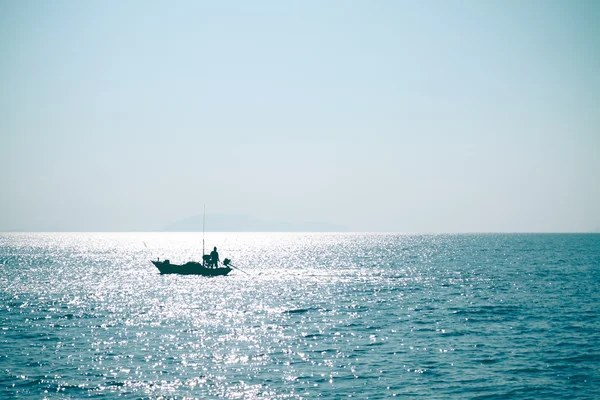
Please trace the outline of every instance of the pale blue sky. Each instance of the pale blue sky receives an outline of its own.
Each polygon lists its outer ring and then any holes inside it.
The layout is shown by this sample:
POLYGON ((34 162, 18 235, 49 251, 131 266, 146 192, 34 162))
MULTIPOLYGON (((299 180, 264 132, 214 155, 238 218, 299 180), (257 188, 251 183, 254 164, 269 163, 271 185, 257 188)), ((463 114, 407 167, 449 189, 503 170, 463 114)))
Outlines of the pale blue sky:
POLYGON ((201 214, 203 203, 211 213, 247 214, 257 218, 295 222, 322 221, 361 231, 435 232, 496 231, 589 231, 600 226, 600 2, 594 1, 437 1, 168 2, 126 1, 0 1, 0 230, 155 230, 186 217, 201 214))

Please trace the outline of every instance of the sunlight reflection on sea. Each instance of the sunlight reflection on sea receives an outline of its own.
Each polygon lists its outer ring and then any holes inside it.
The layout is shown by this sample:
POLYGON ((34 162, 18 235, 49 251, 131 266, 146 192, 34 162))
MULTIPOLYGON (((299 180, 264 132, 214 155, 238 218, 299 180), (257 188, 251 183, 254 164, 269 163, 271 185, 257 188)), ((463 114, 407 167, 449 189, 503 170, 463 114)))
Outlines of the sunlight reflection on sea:
POLYGON ((568 390, 574 398, 599 394, 597 359, 600 327, 598 321, 599 235, 435 235, 275 233, 207 233, 206 251, 217 245, 222 258, 229 257, 239 269, 224 277, 161 275, 148 260, 169 258, 173 264, 202 258, 202 234, 192 233, 50 233, 46 234, 1 234, 0 286, 2 290, 0 377, 3 396, 36 399, 42 396, 72 398, 92 396, 254 398, 315 398, 411 396, 471 397, 475 395, 542 397, 568 390))

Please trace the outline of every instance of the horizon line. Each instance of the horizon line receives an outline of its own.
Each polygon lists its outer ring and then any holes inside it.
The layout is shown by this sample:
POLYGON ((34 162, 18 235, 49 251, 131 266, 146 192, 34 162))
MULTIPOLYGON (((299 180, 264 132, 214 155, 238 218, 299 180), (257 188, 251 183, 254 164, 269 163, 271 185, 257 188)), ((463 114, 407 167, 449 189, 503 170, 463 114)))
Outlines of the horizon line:
MULTIPOLYGON (((600 231, 415 231, 411 232, 397 231, 353 231, 349 230, 343 231, 223 231, 219 230, 211 231, 206 230, 204 233, 327 233, 350 234, 392 234, 409 235, 432 234, 600 234, 600 231)), ((119 230, 115 231, 93 230, 88 231, 78 230, 72 231, 50 230, 29 231, 23 230, 0 230, 0 234, 5 233, 203 233, 202 231, 175 231, 153 230, 119 230)))

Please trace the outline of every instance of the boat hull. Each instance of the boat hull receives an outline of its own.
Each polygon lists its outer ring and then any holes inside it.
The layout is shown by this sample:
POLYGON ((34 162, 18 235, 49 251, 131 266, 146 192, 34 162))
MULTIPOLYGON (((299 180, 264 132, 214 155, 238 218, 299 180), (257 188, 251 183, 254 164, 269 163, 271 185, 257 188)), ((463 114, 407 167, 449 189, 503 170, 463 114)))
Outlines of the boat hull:
POLYGON ((183 265, 171 264, 167 261, 151 261, 159 270, 161 274, 176 274, 191 275, 214 276, 223 276, 228 274, 232 269, 228 267, 220 268, 208 268, 197 262, 189 262, 183 265))

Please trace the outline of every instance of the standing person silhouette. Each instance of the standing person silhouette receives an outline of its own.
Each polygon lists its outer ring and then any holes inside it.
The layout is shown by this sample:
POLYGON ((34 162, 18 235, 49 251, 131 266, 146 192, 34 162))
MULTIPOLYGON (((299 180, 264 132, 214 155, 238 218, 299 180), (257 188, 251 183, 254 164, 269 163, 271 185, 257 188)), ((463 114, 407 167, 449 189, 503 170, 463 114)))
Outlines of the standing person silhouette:
POLYGON ((211 265, 215 268, 219 267, 218 266, 219 259, 219 255, 217 251, 217 247, 214 247, 213 251, 210 254, 211 261, 211 265))

